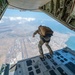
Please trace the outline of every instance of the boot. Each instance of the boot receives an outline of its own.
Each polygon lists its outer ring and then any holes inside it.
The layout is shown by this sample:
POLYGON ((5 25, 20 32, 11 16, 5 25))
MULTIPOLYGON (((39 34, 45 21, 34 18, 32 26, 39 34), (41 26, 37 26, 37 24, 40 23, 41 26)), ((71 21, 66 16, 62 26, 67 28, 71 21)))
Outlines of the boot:
POLYGON ((44 54, 40 54, 40 58, 44 58, 44 54))

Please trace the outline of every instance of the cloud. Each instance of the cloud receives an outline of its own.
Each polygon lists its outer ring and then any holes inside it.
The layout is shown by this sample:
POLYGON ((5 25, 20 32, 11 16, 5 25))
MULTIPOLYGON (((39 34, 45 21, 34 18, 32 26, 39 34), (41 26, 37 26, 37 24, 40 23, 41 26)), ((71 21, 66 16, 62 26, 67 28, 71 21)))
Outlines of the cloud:
POLYGON ((22 20, 24 18, 20 17, 10 17, 8 18, 12 21, 17 20, 22 20))
POLYGON ((10 19, 10 21, 17 21, 15 20, 24 21, 28 21, 28 22, 36 20, 34 19, 36 18, 28 17, 29 18, 23 17, 2 17, 5 19, 10 19))
POLYGON ((4 21, 2 20, 0 20, 0 23, 4 23, 4 21))
POLYGON ((29 21, 34 21, 36 19, 34 18, 24 18, 25 20, 31 22, 29 21))
POLYGON ((71 36, 75 36, 75 33, 67 32, 67 34, 69 34, 71 36))

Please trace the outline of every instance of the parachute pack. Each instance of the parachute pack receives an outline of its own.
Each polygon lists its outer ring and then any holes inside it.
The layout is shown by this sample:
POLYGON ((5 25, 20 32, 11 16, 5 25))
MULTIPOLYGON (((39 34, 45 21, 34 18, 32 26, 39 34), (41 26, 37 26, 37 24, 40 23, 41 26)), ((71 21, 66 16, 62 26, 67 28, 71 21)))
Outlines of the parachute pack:
POLYGON ((48 34, 53 35, 53 31, 48 27, 44 26, 39 26, 39 30, 44 37, 47 33, 48 34))

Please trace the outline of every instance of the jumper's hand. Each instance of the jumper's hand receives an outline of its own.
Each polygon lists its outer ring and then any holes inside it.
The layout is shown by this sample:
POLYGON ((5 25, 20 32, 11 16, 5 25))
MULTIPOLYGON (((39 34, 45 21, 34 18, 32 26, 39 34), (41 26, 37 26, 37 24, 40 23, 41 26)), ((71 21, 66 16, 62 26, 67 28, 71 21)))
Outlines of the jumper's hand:
POLYGON ((34 33, 33 36, 34 37, 35 37, 34 33))

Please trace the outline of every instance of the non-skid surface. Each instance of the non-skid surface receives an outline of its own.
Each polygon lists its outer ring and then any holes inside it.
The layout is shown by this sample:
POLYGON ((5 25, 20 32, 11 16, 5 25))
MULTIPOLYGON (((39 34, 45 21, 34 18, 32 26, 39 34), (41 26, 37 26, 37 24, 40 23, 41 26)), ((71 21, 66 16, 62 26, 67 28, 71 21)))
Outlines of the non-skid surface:
POLYGON ((14 75, 75 75, 75 56, 74 56, 68 52, 67 52, 63 50, 57 50, 59 51, 55 51, 53 55, 53 57, 52 57, 48 54, 43 55, 46 57, 43 59, 42 59, 38 56, 24 60, 18 62, 16 67, 14 75))

